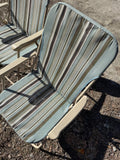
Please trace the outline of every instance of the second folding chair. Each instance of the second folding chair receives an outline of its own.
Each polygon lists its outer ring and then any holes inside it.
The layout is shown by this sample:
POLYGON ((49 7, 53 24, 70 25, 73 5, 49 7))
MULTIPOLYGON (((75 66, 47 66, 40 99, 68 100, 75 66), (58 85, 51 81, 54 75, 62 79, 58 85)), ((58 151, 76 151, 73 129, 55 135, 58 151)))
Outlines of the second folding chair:
POLYGON ((4 66, 12 62, 21 56, 27 56, 29 57, 32 52, 36 50, 38 43, 37 45, 37 41, 40 37, 38 32, 37 36, 35 33, 39 31, 44 27, 44 23, 45 21, 47 8, 48 4, 48 0, 9 0, 8 2, 0 3, 0 10, 4 8, 5 7, 7 7, 9 14, 5 20, 3 20, 4 25, 0 27, 0 65, 3 66, 4 66), (23 39, 27 37, 29 37, 29 39, 23 39), (17 42, 19 42, 17 44, 13 44, 17 42))

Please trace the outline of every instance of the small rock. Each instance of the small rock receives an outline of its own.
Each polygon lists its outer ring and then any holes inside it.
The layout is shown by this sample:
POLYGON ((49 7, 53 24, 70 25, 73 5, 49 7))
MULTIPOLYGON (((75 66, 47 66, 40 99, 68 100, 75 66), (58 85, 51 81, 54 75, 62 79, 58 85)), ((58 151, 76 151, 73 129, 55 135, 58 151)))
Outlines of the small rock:
POLYGON ((116 150, 117 150, 115 146, 113 146, 113 151, 116 152, 116 150))
POLYGON ((33 153, 31 153, 30 156, 32 159, 34 157, 33 153))
POLYGON ((17 157, 20 157, 21 155, 22 154, 18 154, 17 157))
POLYGON ((11 145, 12 144, 8 143, 8 147, 11 147, 11 145))
POLYGON ((8 158, 11 159, 11 155, 9 153, 8 158))
POLYGON ((109 125, 105 123, 104 126, 105 128, 109 129, 109 125))
POLYGON ((111 149, 111 147, 112 146, 108 145, 108 148, 111 149))

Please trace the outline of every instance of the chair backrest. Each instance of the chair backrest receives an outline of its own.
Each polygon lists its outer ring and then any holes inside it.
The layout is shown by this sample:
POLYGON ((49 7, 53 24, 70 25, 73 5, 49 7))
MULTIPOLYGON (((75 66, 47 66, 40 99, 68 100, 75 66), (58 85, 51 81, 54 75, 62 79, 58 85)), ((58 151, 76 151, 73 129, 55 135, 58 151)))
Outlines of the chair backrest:
POLYGON ((111 33, 104 28, 100 25, 77 10, 70 6, 64 3, 58 3, 52 7, 47 17, 42 40, 42 44, 40 53, 39 58, 39 67, 42 73, 46 75, 49 80, 59 93, 60 92, 71 104, 78 95, 85 87, 88 83, 97 78, 98 78, 114 59, 117 53, 117 42, 111 33))
POLYGON ((19 27, 29 35, 30 35, 38 31, 43 28, 45 18, 46 14, 47 4, 48 6, 48 0, 10 0, 10 4, 11 18, 13 24, 18 26, 19 27))

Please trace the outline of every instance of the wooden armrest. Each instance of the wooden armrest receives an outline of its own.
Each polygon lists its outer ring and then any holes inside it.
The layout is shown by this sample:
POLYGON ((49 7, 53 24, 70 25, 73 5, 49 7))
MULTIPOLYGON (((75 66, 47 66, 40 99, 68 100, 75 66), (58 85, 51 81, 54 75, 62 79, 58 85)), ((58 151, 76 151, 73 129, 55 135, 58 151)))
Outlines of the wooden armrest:
POLYGON ((85 105, 87 100, 87 96, 83 96, 69 111, 68 112, 60 121, 61 122, 57 122, 59 123, 48 133, 48 138, 52 139, 56 139, 59 135, 62 130, 76 117, 83 108, 85 105))
POLYGON ((35 42, 40 38, 43 32, 43 29, 41 30, 40 31, 35 33, 35 34, 32 35, 17 42, 12 45, 12 49, 16 51, 18 51, 22 48, 35 42))
POLYGON ((4 77, 6 75, 12 71, 16 68, 18 67, 27 60, 31 57, 34 56, 36 56, 37 53, 35 52, 33 52, 29 58, 27 57, 21 57, 17 59, 13 62, 9 64, 5 67, 0 70, 0 78, 4 77))
POLYGON ((7 2, 3 2, 5 3, 0 3, 0 8, 5 7, 9 5, 7 2))

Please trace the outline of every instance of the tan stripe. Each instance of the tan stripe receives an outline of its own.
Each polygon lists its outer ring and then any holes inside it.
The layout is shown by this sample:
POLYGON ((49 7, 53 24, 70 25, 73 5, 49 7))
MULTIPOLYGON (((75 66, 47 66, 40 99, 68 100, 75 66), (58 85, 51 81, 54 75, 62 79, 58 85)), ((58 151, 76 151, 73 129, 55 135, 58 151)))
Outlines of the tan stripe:
POLYGON ((28 27, 29 18, 30 8, 30 0, 26 0, 26 4, 25 13, 24 24, 23 28, 28 35, 27 29, 28 27))
MULTIPOLYGON (((93 26, 92 24, 88 22, 87 24, 86 22, 86 26, 84 30, 83 30, 81 35, 76 46, 75 45, 75 49, 74 49, 72 54, 71 55, 70 59, 69 60, 65 65, 65 67, 63 63, 62 66, 64 66, 64 69, 63 70, 59 69, 62 71, 61 76, 62 74, 61 78, 57 79, 58 82, 55 82, 58 84, 54 85, 57 87, 55 88, 58 88, 60 84, 62 81, 62 80, 66 74, 69 69, 70 66, 79 52, 78 52, 81 48, 86 38, 90 32, 92 30, 93 26)), ((69 52, 68 55, 70 55, 69 52)))
POLYGON ((16 59, 17 57, 17 53, 15 51, 14 54, 10 55, 8 55, 10 56, 6 58, 5 56, 4 60, 0 60, 0 63, 2 63, 6 61, 16 55, 16 59))
POLYGON ((59 66, 57 65, 61 62, 59 62, 61 58, 60 58, 63 54, 64 50, 69 39, 69 37, 74 27, 75 22, 76 23, 78 16, 79 15, 77 15, 73 12, 69 13, 72 14, 73 18, 74 16, 73 20, 74 20, 71 25, 71 17, 70 15, 67 21, 62 35, 59 43, 57 49, 56 49, 54 58, 52 62, 52 63, 48 69, 48 73, 47 71, 49 79, 52 79, 53 73, 54 75, 53 71, 54 73, 54 68, 57 66, 55 65, 59 66), (68 32, 68 28, 70 25, 69 33, 66 32, 68 32), (65 43, 64 41, 63 43, 63 39, 66 39, 65 43), (66 37, 67 34, 67 39, 66 37), (59 54, 60 53, 62 54, 59 54))
POLYGON ((18 26, 19 28, 18 21, 18 11, 17 13, 18 5, 18 1, 16 0, 16 14, 14 16, 17 28, 18 26))
POLYGON ((12 2, 12 8, 13 6, 12 10, 12 14, 11 12, 12 15, 12 19, 14 24, 17 25, 16 19, 17 15, 17 0, 14 0, 14 2, 12 2))
POLYGON ((108 46, 109 45, 110 45, 112 38, 113 37, 109 37, 107 41, 102 48, 96 57, 90 65, 85 71, 84 73, 75 86, 72 90, 68 95, 66 98, 67 99, 69 99, 72 94, 73 92, 74 94, 74 92, 77 88, 79 85, 83 80, 88 73, 94 66, 99 59, 101 57, 108 46))
MULTIPOLYGON (((35 106, 33 107, 35 108, 33 108, 27 113, 16 122, 12 127, 15 128, 26 119, 32 114, 35 112, 36 112, 36 110, 40 107, 42 103, 46 101, 55 91, 53 90, 48 90, 50 91, 46 90, 45 92, 40 95, 38 96, 40 97, 36 97, 40 99, 39 100, 37 99, 38 100, 35 106)), ((21 113, 19 113, 17 114, 8 121, 13 121, 16 117, 17 116, 21 113)), ((26 110, 26 107, 29 107, 30 104, 28 104, 23 110, 23 111, 26 110)))
POLYGON ((44 66, 46 59, 48 55, 48 51, 50 47, 51 42, 53 38, 56 26, 58 22, 58 16, 59 18, 62 10, 61 5, 60 7, 57 15, 53 26, 54 26, 51 32, 52 34, 50 36, 49 42, 48 42, 44 56, 43 60, 42 58, 42 65, 40 68, 41 68, 41 72, 43 68, 42 66, 43 66, 44 66))
MULTIPOLYGON (((80 58, 79 62, 75 65, 75 67, 69 77, 66 81, 61 90, 63 90, 64 87, 68 88, 67 89, 68 91, 70 87, 73 83, 77 78, 78 74, 80 74, 80 73, 84 67, 90 59, 93 54, 94 50, 97 48, 99 43, 95 43, 96 41, 96 40, 100 42, 101 40, 102 39, 103 39, 104 34, 101 33, 101 29, 98 29, 95 33, 93 37, 89 42, 87 47, 86 48, 84 52, 80 58), (68 85, 69 87, 67 87, 68 85)), ((75 63, 74 61, 73 63, 75 63)))
MULTIPOLYGON (((73 80, 72 78, 71 84, 67 85, 70 87, 67 87, 67 91, 65 93, 68 91, 73 84, 76 79, 77 81, 78 75, 82 74, 79 72, 83 72, 82 71, 84 68, 94 55, 94 51, 99 47, 101 41, 102 42, 107 36, 107 34, 106 33, 102 34, 101 33, 100 31, 102 30, 98 30, 97 33, 96 33, 94 38, 96 39, 96 37, 98 42, 97 44, 96 44, 92 50, 92 53, 91 51, 89 56, 88 52, 84 52, 84 53, 79 62, 76 66, 76 71, 75 69, 74 73, 78 72, 76 76, 75 75, 73 80), (97 37, 99 36, 99 40, 97 37), (81 69, 79 66, 81 65, 81 69), (86 57, 87 54, 88 57, 86 57), (84 63, 83 61, 84 59, 84 63), (79 68, 79 71, 78 69, 79 68)), ((92 42, 94 41, 89 42, 91 43, 91 45, 95 44, 92 42)), ((90 46, 86 49, 89 51, 89 47, 92 48, 90 46)), ((63 86, 66 86, 66 82, 65 85, 63 86)))
MULTIPOLYGON (((24 127, 29 129, 26 129, 26 132, 23 127, 23 131, 22 133, 21 129, 19 129, 22 134, 23 135, 24 135, 29 132, 32 128, 33 130, 33 127, 37 124, 39 124, 41 120, 46 119, 44 118, 48 116, 52 109, 53 111, 55 107, 56 108, 57 103, 58 103, 62 100, 61 95, 57 94, 55 98, 56 99, 51 99, 50 103, 45 104, 47 105, 40 111, 35 113, 37 114, 33 117, 35 118, 31 118, 31 120, 27 123, 26 123, 24 127), (57 100, 57 101, 54 100, 58 99, 57 100)), ((19 131, 18 132, 19 134, 19 131)))
POLYGON ((0 51, 1 51, 7 48, 8 47, 12 46, 11 45, 19 40, 20 40, 26 37, 25 35, 22 35, 19 37, 15 40, 14 40, 9 44, 4 44, 0 45, 0 51))
MULTIPOLYGON (((54 26, 52 31, 50 32, 52 33, 49 40, 47 47, 47 51, 45 52, 44 57, 42 63, 42 65, 45 66, 46 60, 49 55, 48 56, 49 52, 53 38, 55 34, 56 28, 58 24, 60 18, 62 14, 64 7, 62 6, 60 6, 58 13, 56 17, 55 22, 53 26, 54 26)), ((43 68, 44 68, 45 67, 43 67, 43 68)), ((42 72, 43 72, 43 71, 42 70, 42 72)))
MULTIPOLYGON (((48 86, 43 86, 45 85, 41 83, 40 85, 39 82, 35 82, 37 83, 36 87, 30 90, 31 91, 27 93, 27 97, 26 95, 22 97, 21 98, 20 100, 15 103, 11 107, 6 109, 3 113, 8 120, 11 115, 12 117, 12 113, 13 114, 26 103, 27 101, 28 103, 28 97, 29 99, 29 104, 30 102, 32 106, 33 105, 37 99, 36 97, 37 97, 37 93, 38 93, 40 93, 39 92, 38 88, 40 88, 40 90, 44 90, 44 93, 47 88, 48 90, 48 86), (14 109, 14 113, 13 112, 13 107, 14 109), (36 90, 37 92, 36 94, 36 90), (31 96, 32 94, 32 98, 31 96), (34 103, 33 101, 34 99, 34 103), (23 103, 20 103, 21 102, 23 103)), ((41 94, 42 96, 43 91, 42 93, 38 95, 40 96, 41 94)), ((27 108, 26 106, 25 108, 27 108)))
POLYGON ((23 28, 25 31, 25 27, 28 19, 27 18, 28 12, 27 14, 28 9, 27 6, 28 4, 26 3, 29 3, 28 0, 25 2, 25 15, 23 24, 23 28))
POLYGON ((58 32, 59 28, 60 30, 60 25, 62 21, 66 11, 66 6, 63 6, 63 9, 61 14, 59 20, 55 29, 55 32, 52 40, 50 46, 48 53, 48 55, 45 62, 43 69, 43 73, 44 72, 48 63, 49 59, 50 56, 55 42, 58 32))
POLYGON ((1 42, 6 43, 12 39, 12 37, 15 38, 12 36, 18 37, 20 35, 18 34, 23 34, 23 32, 18 28, 14 28, 16 29, 12 29, 7 33, 9 34, 5 34, 3 33, 0 39, 2 39, 0 41, 3 41, 1 42))
POLYGON ((28 34, 33 34, 34 33, 34 29, 36 25, 35 23, 38 22, 37 17, 38 16, 34 17, 34 14, 35 16, 36 12, 38 12, 38 11, 36 7, 36 2, 33 3, 33 0, 31 3, 30 17, 29 23, 29 27, 28 34))
POLYGON ((17 29, 16 26, 8 26, 6 27, 5 25, 5 30, 1 31, 0 34, 1 36, 6 33, 11 31, 12 30, 16 31, 14 30, 17 29))
POLYGON ((50 38, 48 42, 44 56, 42 63, 43 65, 44 66, 47 56, 50 46, 51 42, 53 38, 56 27, 59 20, 59 18, 61 14, 62 10, 63 12, 63 7, 60 6, 56 17, 55 20, 54 25, 53 23, 53 28, 51 32, 50 38))
MULTIPOLYGON (((41 0, 40 4, 39 8, 40 7, 39 11, 38 15, 39 13, 38 20, 36 31, 39 31, 39 27, 38 29, 39 25, 39 22, 41 18, 40 19, 41 15, 41 11, 42 5, 43 0, 41 0)), ((44 14, 44 16, 45 16, 45 15, 44 14)))
POLYGON ((27 28, 27 32, 28 34, 29 26, 30 16, 31 4, 31 0, 30 0, 29 8, 28 19, 27 28))
MULTIPOLYGON (((29 87, 30 87, 33 85, 38 81, 40 80, 40 78, 37 79, 34 79, 33 81, 28 84, 27 84, 27 86, 23 86, 24 87, 19 90, 19 91, 17 91, 17 94, 16 91, 15 92, 16 94, 12 96, 9 99, 7 98, 9 100, 5 101, 5 103, 3 103, 0 107, 0 108, 3 108, 5 105, 7 105, 8 103, 11 103, 12 100, 14 100, 18 96, 25 93, 24 93, 27 89, 29 89, 29 87), (23 92, 23 93, 22 93, 23 92)), ((14 92, 14 91, 13 92, 14 92)))
POLYGON ((18 20, 18 25, 23 29, 24 22, 25 16, 24 18, 25 14, 24 15, 25 7, 24 9, 25 5, 25 1, 21 0, 17 2, 20 4, 18 5, 19 9, 18 7, 19 11, 18 9, 19 13, 18 11, 18 17, 17 22, 18 20))
POLYGON ((44 28, 45 23, 48 11, 48 8, 49 0, 48 0, 46 8, 45 7, 44 18, 42 24, 42 28, 44 28))
POLYGON ((33 135, 46 123, 58 110, 64 105, 66 101, 64 100, 59 106, 59 107, 55 109, 52 113, 52 114, 49 115, 38 127, 27 136, 23 139, 26 141, 28 140, 26 139, 28 139, 33 135))
POLYGON ((76 45, 74 43, 76 39, 76 37, 80 34, 78 33, 82 31, 80 29, 83 24, 84 20, 82 17, 81 20, 78 26, 74 35, 68 48, 64 57, 64 59, 63 64, 62 62, 59 68, 55 77, 54 78, 52 83, 56 86, 55 84, 57 79, 58 79, 59 75, 62 75, 61 71, 64 71, 60 69, 64 66, 64 65, 66 61, 64 60, 66 60, 68 55, 69 55, 71 48, 73 48, 73 45, 76 45))

